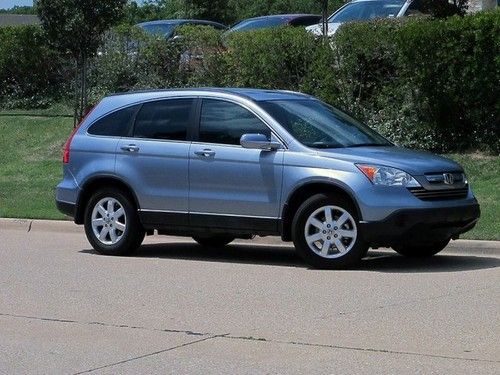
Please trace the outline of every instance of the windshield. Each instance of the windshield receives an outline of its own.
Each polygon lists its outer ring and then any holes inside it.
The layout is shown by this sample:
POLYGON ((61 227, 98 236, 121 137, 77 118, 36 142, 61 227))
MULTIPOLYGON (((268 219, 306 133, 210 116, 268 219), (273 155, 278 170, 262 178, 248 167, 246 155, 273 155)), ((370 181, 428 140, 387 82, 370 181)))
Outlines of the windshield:
POLYGON ((140 25, 140 27, 146 31, 151 34, 163 35, 167 37, 170 37, 173 33, 174 29, 178 25, 174 23, 164 23, 162 24, 161 24, 140 25))
POLYGON ((383 18, 396 17, 404 4, 404 1, 400 0, 389 1, 367 1, 351 3, 343 7, 329 18, 329 22, 334 23, 343 23, 353 21, 368 20, 378 18, 383 18))
POLYGON ((393 146, 390 142, 370 128, 342 112, 328 105, 317 100, 309 99, 301 100, 276 100, 264 101, 260 103, 263 108, 290 133, 293 137, 306 146, 314 148, 333 148, 348 147, 371 146, 393 146))

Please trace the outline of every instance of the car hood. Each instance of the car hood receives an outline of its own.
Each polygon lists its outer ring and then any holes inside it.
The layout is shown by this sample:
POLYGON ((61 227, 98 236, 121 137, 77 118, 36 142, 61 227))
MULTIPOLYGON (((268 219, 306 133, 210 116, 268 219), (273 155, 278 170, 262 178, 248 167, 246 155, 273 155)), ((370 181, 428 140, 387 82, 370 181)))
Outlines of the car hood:
MULTIPOLYGON (((323 33, 322 28, 322 24, 315 24, 317 25, 313 25, 306 27, 306 30, 320 37, 323 33)), ((332 36, 342 24, 343 23, 328 23, 328 36, 332 36)))
POLYGON ((367 147, 350 147, 335 149, 322 150, 318 152, 320 156, 348 161, 355 163, 383 165, 400 169, 415 176, 422 175, 429 173, 458 172, 462 172, 463 168, 457 163, 451 160, 428 152, 412 150, 403 148, 387 146, 381 147, 365 146, 367 147))

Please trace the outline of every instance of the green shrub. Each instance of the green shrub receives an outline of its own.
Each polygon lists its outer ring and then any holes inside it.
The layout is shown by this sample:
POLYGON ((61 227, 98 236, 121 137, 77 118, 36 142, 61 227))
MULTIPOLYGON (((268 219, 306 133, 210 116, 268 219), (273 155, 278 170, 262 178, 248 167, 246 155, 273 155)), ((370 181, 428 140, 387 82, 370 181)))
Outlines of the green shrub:
MULTIPOLYGON (((141 89, 195 86, 251 87, 302 91, 316 96, 354 115, 400 145, 445 152, 477 149, 500 154, 500 29, 500 10, 461 17, 453 17, 442 20, 427 18, 408 18, 346 24, 328 41, 315 37, 301 28, 283 27, 236 33, 227 36, 209 27, 184 27, 180 31, 181 38, 171 42, 162 37, 153 37, 134 27, 117 28, 109 34, 102 49, 92 65, 90 79, 92 101, 113 92, 141 89)), ((72 77, 65 72, 64 58, 47 47, 37 27, 0 29, 0 101, 15 100, 42 106, 46 98, 52 98, 65 92, 72 77)))
POLYGON ((324 46, 319 50, 303 89, 353 113, 397 143, 407 146, 423 148, 438 151, 457 151, 469 149, 479 149, 500 153, 500 100, 500 11, 480 13, 462 18, 454 17, 444 20, 421 19, 385 20, 344 25, 333 38, 331 46, 324 46))
POLYGON ((280 89, 299 90, 311 64, 317 42, 311 34, 300 28, 283 27, 247 32, 235 33, 228 38, 228 50, 225 56, 229 68, 226 77, 225 85, 240 87, 253 87, 271 89, 280 89))

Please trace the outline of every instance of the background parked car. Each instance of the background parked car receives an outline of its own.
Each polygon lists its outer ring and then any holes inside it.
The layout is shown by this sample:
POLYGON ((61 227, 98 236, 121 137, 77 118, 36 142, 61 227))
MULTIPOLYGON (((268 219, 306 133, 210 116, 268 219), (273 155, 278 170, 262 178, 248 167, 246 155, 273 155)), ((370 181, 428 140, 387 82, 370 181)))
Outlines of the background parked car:
POLYGON ((190 25, 199 26, 210 26, 218 30, 224 30, 228 28, 223 24, 211 21, 190 19, 172 19, 170 20, 160 20, 141 23, 136 25, 144 30, 149 33, 153 34, 157 34, 164 35, 168 39, 173 39, 176 35, 176 31, 179 27, 184 26, 190 25))
POLYGON ((239 22, 234 25, 229 29, 228 33, 239 31, 246 31, 281 26, 307 26, 314 25, 320 22, 322 17, 320 15, 308 14, 282 14, 280 15, 274 15, 264 16, 246 19, 239 22))
MULTIPOLYGON (((342 24, 347 22, 369 20, 379 18, 392 18, 425 13, 423 10, 422 2, 419 0, 355 0, 346 4, 331 15, 328 19, 328 35, 333 35, 342 24)), ((322 35, 322 23, 307 27, 307 30, 317 35, 322 35)))

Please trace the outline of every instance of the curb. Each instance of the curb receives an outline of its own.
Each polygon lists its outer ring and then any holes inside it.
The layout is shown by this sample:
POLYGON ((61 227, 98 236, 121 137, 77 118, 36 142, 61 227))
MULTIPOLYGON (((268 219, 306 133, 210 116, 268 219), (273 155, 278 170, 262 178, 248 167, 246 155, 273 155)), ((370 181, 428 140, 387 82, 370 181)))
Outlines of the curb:
MULTIPOLYGON (((4 230, 13 230, 29 232, 37 232, 66 233, 83 234, 83 226, 77 225, 71 221, 22 219, 0 218, 0 233, 4 230)), ((500 254, 500 241, 474 240, 457 240, 451 242, 446 251, 449 252, 468 252, 488 254, 500 254)), ((294 246, 290 243, 286 243, 282 242, 280 237, 256 237, 252 240, 237 240, 238 243, 252 244, 250 243, 259 244, 290 246, 294 246)), ((156 236, 156 238, 161 238, 156 236)))

